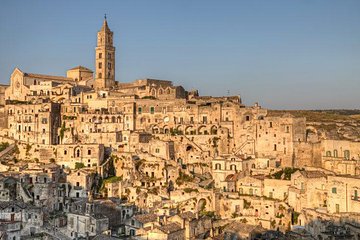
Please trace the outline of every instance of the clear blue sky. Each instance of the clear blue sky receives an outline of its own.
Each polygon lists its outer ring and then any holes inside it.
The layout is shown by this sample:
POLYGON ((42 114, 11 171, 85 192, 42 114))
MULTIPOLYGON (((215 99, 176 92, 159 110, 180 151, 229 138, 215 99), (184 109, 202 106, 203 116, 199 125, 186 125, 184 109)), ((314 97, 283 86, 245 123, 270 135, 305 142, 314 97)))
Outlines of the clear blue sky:
POLYGON ((246 0, 171 0, 64 1, 30 1, 2 0, 0 4, 0 82, 7 83, 13 68, 18 67, 26 72, 61 75, 65 75, 66 70, 77 65, 82 65, 94 69, 94 49, 96 42, 96 33, 101 27, 104 13, 107 13, 110 28, 114 31, 116 51, 116 77, 118 81, 126 82, 145 77, 171 80, 187 89, 197 88, 202 95, 227 95, 229 90, 231 95, 241 95, 244 103, 250 105, 257 101, 264 107, 282 109, 360 108, 360 0, 246 0))

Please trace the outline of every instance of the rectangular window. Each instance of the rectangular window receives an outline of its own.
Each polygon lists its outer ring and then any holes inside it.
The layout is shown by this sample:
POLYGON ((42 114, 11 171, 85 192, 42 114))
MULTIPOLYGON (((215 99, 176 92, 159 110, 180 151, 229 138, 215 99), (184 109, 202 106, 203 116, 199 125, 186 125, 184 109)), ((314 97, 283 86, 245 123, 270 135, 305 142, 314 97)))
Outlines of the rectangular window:
POLYGON ((289 133, 290 131, 290 127, 288 126, 286 126, 286 133, 289 133))
POLYGON ((150 107, 150 113, 153 114, 154 114, 155 110, 154 107, 150 107))
POLYGON ((99 62, 98 64, 98 68, 101 69, 102 69, 102 62, 99 62))
POLYGON ((203 123, 206 124, 207 124, 207 116, 203 116, 203 123))
POLYGON ((47 124, 48 120, 47 122, 47 118, 42 118, 42 124, 47 124))
POLYGON ((99 59, 103 58, 102 57, 102 53, 99 53, 99 59))
POLYGON ((337 193, 337 188, 335 187, 332 188, 332 193, 335 194, 337 193))

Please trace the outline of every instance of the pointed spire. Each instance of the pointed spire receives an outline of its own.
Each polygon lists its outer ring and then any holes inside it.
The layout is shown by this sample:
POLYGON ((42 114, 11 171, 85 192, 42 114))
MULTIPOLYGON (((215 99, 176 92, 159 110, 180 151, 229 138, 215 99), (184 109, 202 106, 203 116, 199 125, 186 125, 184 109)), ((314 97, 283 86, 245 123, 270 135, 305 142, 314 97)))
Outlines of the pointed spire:
POLYGON ((105 13, 104 16, 104 21, 102 26, 101 31, 110 31, 110 30, 107 23, 107 17, 105 13))

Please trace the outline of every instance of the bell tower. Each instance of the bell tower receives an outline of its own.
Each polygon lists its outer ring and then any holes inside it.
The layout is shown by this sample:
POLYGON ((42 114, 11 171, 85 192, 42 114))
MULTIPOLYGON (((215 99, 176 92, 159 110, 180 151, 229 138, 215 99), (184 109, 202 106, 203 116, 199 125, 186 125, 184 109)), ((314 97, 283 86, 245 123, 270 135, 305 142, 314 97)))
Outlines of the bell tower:
POLYGON ((95 78, 95 89, 103 89, 110 88, 115 85, 115 48, 113 45, 113 32, 109 28, 107 22, 106 15, 105 15, 103 24, 101 30, 97 34, 97 40, 96 55, 95 60, 96 58, 95 67, 96 71, 95 78))

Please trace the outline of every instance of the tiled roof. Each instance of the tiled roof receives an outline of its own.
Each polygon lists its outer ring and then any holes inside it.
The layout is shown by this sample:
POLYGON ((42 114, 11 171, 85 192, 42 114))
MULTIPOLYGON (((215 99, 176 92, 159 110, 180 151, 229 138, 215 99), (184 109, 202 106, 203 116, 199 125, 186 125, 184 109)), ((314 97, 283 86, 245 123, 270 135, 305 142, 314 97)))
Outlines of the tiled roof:
POLYGON ((157 215, 155 214, 140 214, 142 215, 137 215, 133 218, 136 220, 144 224, 147 223, 157 221, 157 215))
POLYGON ((28 73, 24 73, 24 76, 27 77, 38 78, 50 80, 67 81, 73 81, 73 79, 65 77, 60 76, 56 76, 40 74, 28 73))
POLYGON ((94 72, 92 70, 87 68, 80 65, 78 66, 77 66, 73 68, 69 69, 72 70, 80 70, 90 72, 94 72))
POLYGON ((318 171, 309 171, 303 170, 305 171, 300 171, 300 172, 304 177, 309 178, 317 178, 326 177, 326 174, 324 172, 318 171))
POLYGON ((196 218, 196 214, 192 213, 194 212, 186 211, 188 212, 185 212, 178 215, 183 219, 191 220, 196 218))
POLYGON ((180 225, 176 223, 171 223, 166 225, 160 226, 159 225, 158 229, 165 233, 172 233, 178 231, 182 229, 180 225))

